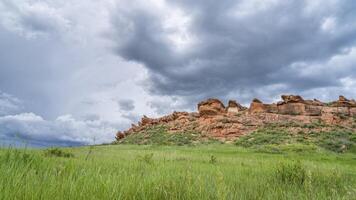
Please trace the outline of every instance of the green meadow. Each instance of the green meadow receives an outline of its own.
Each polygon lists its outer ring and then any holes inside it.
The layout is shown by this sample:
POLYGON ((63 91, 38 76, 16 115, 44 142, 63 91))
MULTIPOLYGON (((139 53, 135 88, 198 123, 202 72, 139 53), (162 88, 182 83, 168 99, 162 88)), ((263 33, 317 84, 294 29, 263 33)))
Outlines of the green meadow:
POLYGON ((48 199, 52 200, 61 199, 201 199, 321 199, 356 199, 356 154, 351 152, 347 153, 339 153, 322 149, 316 149, 305 151, 290 151, 294 148, 285 148, 275 153, 261 151, 257 149, 241 147, 231 144, 212 144, 180 146, 145 145, 133 145, 123 144, 119 145, 89 146, 73 148, 47 149, 16 149, 7 147, 0 150, 0 199, 48 199))

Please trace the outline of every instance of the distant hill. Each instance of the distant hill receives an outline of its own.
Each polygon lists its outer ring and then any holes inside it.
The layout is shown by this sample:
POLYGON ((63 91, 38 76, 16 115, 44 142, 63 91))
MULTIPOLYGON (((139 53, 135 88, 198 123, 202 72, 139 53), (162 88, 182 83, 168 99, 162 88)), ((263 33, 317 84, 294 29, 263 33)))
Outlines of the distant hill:
POLYGON ((282 101, 270 104, 265 104, 255 98, 248 109, 231 99, 226 107, 219 99, 209 99, 198 104, 198 112, 189 113, 187 112, 173 112, 172 114, 156 119, 152 119, 144 116, 140 122, 136 125, 133 124, 130 129, 116 134, 117 143, 154 144, 176 144, 181 145, 217 141, 228 143, 235 142, 243 146, 250 146, 256 143, 277 144, 283 144, 298 143, 309 144, 315 144, 339 152, 346 151, 353 148, 356 142, 356 101, 348 99, 341 95, 337 101, 325 103, 316 99, 312 100, 304 100, 301 96, 293 95, 281 95, 282 101))

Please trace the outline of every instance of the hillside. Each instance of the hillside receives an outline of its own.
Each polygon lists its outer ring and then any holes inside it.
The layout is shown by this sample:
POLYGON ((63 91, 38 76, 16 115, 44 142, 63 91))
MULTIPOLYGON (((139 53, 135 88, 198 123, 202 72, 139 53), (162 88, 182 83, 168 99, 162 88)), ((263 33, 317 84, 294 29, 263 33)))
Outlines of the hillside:
POLYGON ((302 97, 294 95, 281 95, 282 101, 270 104, 265 104, 255 98, 251 103, 249 109, 243 106, 231 99, 226 107, 219 99, 209 99, 198 104, 198 112, 189 113, 187 112, 173 112, 172 114, 156 119, 152 119, 144 116, 136 126, 134 123, 130 129, 122 132, 119 131, 116 136, 117 143, 150 144, 160 143, 165 144, 186 144, 216 141, 227 143, 235 142, 240 145, 242 140, 250 144, 241 144, 245 146, 256 144, 255 137, 257 135, 264 137, 271 135, 270 139, 266 138, 268 144, 286 144, 298 142, 305 144, 315 144, 333 150, 340 152, 352 149, 355 145, 356 119, 356 101, 340 96, 338 100, 326 103, 320 101, 316 99, 312 100, 304 100, 302 97), (272 138, 278 138, 278 142, 270 141, 272 138))

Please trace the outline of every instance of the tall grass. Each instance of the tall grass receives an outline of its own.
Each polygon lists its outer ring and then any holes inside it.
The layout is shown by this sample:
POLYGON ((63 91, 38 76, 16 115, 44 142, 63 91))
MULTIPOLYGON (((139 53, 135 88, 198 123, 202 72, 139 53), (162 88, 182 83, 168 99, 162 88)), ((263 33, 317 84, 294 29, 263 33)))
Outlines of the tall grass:
POLYGON ((258 153, 231 145, 205 145, 193 147, 179 146, 154 146, 116 145, 114 146, 98 146, 92 149, 91 156, 87 158, 89 147, 85 147, 59 150, 75 155, 66 157, 60 156, 46 156, 45 150, 32 150, 4 149, 0 150, 0 199, 144 199, 353 199, 356 195, 356 154, 310 153, 270 154, 258 153))

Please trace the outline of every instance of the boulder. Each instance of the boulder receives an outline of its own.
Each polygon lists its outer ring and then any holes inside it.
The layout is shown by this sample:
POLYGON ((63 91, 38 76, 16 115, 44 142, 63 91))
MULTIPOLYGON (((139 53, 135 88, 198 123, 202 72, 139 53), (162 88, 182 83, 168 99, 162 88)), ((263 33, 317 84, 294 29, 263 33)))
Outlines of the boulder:
POLYGON ((339 96, 339 100, 337 101, 342 102, 349 102, 349 100, 345 97, 341 95, 339 96))
POLYGON ((118 131, 116 135, 116 140, 120 140, 124 138, 125 136, 126 135, 122 132, 118 131))
POLYGON ((144 126, 151 123, 151 119, 149 118, 148 118, 145 114, 141 120, 141 125, 144 126))
POLYGON ((255 98, 251 101, 254 103, 262 103, 262 101, 258 100, 260 99, 255 98))
POLYGON ((159 122, 159 120, 155 119, 148 118, 148 117, 144 115, 142 119, 141 118, 140 126, 153 125, 158 124, 159 122))
POLYGON ((283 101, 285 104, 292 103, 304 103, 304 99, 301 96, 297 95, 282 95, 281 97, 283 101))
POLYGON ((252 113, 260 113, 267 112, 266 106, 259 100, 255 98, 250 105, 249 112, 252 113))
POLYGON ((200 102, 198 105, 198 109, 200 116, 209 116, 221 114, 225 113, 225 107, 221 101, 217 99, 208 99, 208 100, 200 102))
POLYGON ((234 100, 229 100, 227 109, 226 109, 228 113, 238 113, 239 111, 246 110, 247 108, 241 105, 234 100))

